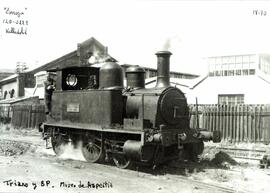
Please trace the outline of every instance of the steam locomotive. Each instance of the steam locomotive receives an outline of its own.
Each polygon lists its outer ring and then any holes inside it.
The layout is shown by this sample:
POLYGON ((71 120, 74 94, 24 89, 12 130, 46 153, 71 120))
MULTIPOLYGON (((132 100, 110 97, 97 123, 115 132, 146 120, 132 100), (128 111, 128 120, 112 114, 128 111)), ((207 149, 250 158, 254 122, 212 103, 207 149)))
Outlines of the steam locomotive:
POLYGON ((192 158, 202 153, 204 148, 203 141, 212 140, 215 142, 220 142, 220 135, 218 131, 212 132, 189 128, 189 111, 186 98, 183 92, 177 88, 170 86, 169 73, 170 58, 171 53, 167 51, 161 51, 156 53, 157 59, 157 80, 155 88, 145 88, 145 73, 144 69, 138 66, 129 67, 126 71, 126 77, 127 83, 125 88, 123 85, 123 69, 116 62, 108 61, 103 63, 102 67, 86 66, 77 66, 60 69, 57 70, 56 88, 52 96, 52 104, 51 117, 44 122, 42 128, 42 132, 45 140, 51 138, 51 142, 53 149, 57 155, 62 153, 61 146, 67 143, 71 142, 76 146, 81 143, 82 154, 88 162, 96 162, 113 161, 118 168, 126 168, 130 167, 132 163, 142 163, 154 166, 170 160, 179 158, 179 152, 184 151, 192 158))

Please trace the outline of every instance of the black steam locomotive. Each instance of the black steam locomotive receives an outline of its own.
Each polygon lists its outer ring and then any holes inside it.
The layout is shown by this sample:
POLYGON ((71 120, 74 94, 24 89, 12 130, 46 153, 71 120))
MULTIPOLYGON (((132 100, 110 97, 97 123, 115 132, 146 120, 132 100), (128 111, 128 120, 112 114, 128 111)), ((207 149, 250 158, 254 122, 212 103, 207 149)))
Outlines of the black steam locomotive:
POLYGON ((129 67, 126 71, 126 75, 127 85, 124 89, 123 82, 123 70, 117 63, 109 61, 104 63, 103 67, 86 66, 80 67, 76 66, 57 70, 56 88, 52 96, 52 104, 51 117, 43 124, 42 131, 45 139, 51 138, 52 146, 56 154, 61 154, 61 146, 66 143, 71 142, 75 145, 82 142, 82 153, 87 161, 92 162, 113 161, 117 167, 126 168, 135 162, 143 163, 151 165, 157 165, 171 159, 176 159, 180 155, 178 151, 184 151, 189 154, 190 158, 194 158, 204 150, 203 140, 212 140, 217 143, 221 140, 218 132, 208 132, 189 128, 189 111, 185 95, 178 88, 170 86, 169 79, 169 65, 171 52, 166 51, 156 52, 158 63, 158 74, 156 87, 149 89, 145 88, 145 73, 144 69, 138 66, 129 67))

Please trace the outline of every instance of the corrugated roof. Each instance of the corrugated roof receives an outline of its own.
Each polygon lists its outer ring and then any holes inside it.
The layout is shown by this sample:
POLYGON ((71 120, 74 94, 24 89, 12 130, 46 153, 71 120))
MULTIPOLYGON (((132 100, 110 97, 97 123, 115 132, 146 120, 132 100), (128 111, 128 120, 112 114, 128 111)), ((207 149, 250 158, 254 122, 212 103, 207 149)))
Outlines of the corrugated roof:
MULTIPOLYGON (((200 82, 208 76, 201 76, 193 79, 176 78, 170 78, 170 83, 172 84, 181 86, 186 87, 191 89, 200 82)), ((145 80, 146 84, 146 85, 151 84, 153 83, 151 82, 153 82, 157 83, 156 82, 157 77, 153 77, 149 78, 145 80)))
MULTIPOLYGON (((196 74, 186 73, 184 72, 170 71, 170 74, 184 75, 198 77, 200 76, 196 74)), ((158 71, 157 70, 156 68, 147 67, 143 66, 139 66, 145 69, 146 70, 158 71)), ((139 65, 125 64, 121 64, 121 66, 127 68, 133 66, 137 66, 139 65)))
MULTIPOLYGON (((170 78, 170 84, 171 86, 179 88, 182 92, 186 94, 187 93, 188 93, 190 89, 190 85, 192 85, 192 81, 190 81, 194 79, 184 79, 174 78, 170 78)), ((156 86, 156 81, 157 77, 152 77, 145 80, 145 82, 146 85, 144 86, 147 88, 152 88, 156 86)))
POLYGON ((13 81, 13 78, 15 81, 18 76, 18 74, 14 74, 10 76, 1 80, 0 79, 0 84, 6 82, 13 81))
POLYGON ((32 97, 27 97, 13 98, 8 99, 0 100, 0 104, 11 104, 19 102, 24 102, 22 101, 33 99, 38 97, 36 96, 30 96, 32 97))

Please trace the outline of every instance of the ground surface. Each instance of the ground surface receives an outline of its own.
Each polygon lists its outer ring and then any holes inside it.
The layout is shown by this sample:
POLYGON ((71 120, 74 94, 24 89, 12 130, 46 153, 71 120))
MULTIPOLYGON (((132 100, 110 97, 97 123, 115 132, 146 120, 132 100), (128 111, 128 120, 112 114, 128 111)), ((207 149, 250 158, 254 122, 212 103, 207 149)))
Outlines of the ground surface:
POLYGON ((234 192, 269 192, 270 188, 270 169, 260 169, 255 165, 244 163, 238 164, 226 154, 216 152, 213 148, 206 150, 200 163, 188 163, 181 161, 176 161, 155 170, 144 168, 138 168, 134 170, 122 170, 110 165, 91 164, 84 161, 80 151, 73 149, 69 144, 66 148, 65 154, 59 158, 55 156, 52 149, 46 149, 45 144, 36 130, 15 130, 6 126, 1 126, 0 133, 0 193, 5 192, 53 192, 57 193, 62 192, 96 192, 159 193, 168 192, 195 193, 228 192, 227 188, 234 189, 234 192), (217 188, 205 185, 201 183, 225 187, 224 189, 217 188))

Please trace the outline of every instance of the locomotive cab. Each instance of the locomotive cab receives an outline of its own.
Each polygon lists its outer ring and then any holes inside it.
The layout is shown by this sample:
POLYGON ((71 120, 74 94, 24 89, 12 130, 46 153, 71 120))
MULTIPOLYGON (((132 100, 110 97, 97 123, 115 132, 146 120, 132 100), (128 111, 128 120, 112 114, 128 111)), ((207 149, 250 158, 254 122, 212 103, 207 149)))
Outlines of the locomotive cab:
POLYGON ((78 90, 97 89, 99 86, 99 68, 91 67, 85 67, 77 68, 79 67, 75 67, 71 68, 67 68, 62 70, 63 71, 58 71, 58 76, 56 87, 57 90, 78 90))
POLYGON ((95 128, 99 128, 113 124, 122 124, 122 95, 121 90, 111 89, 99 89, 100 85, 100 74, 102 74, 102 68, 92 67, 70 67, 72 68, 67 68, 57 71, 56 89, 53 93, 52 98, 52 118, 46 121, 48 123, 52 123, 64 126, 75 127, 78 125, 84 125, 85 129, 93 127, 95 128))

